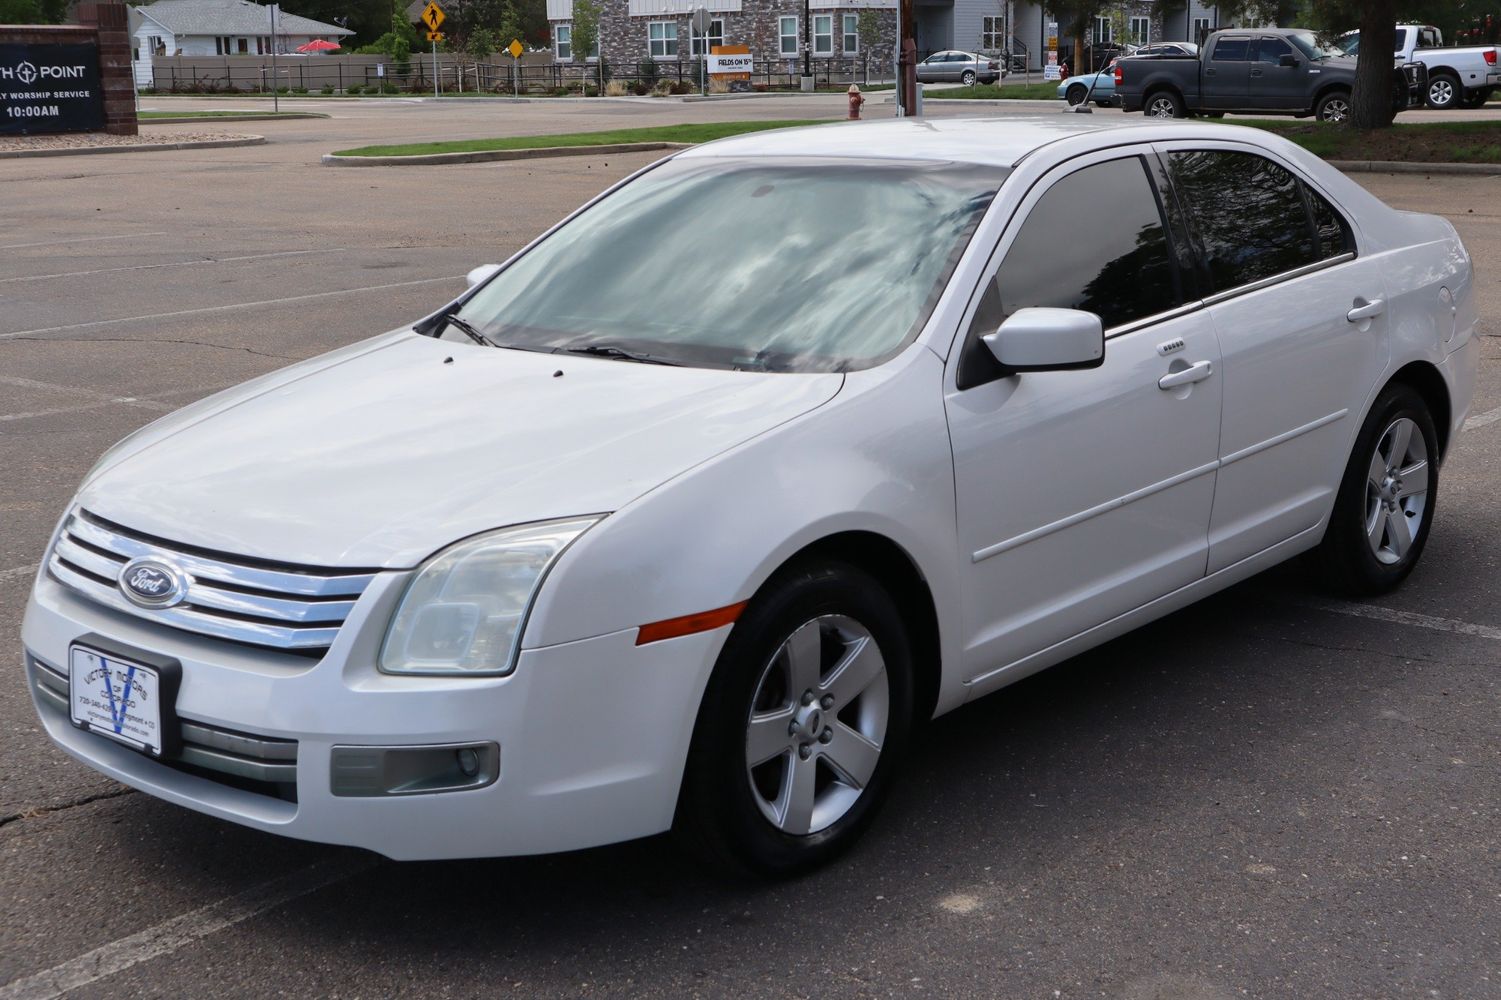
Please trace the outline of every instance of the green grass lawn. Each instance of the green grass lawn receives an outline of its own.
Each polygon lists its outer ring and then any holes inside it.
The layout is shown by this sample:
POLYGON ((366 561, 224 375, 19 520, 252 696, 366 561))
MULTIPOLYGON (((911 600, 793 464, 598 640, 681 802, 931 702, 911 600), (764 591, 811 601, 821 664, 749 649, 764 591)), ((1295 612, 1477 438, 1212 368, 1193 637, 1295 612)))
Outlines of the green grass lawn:
POLYGON ((925 90, 924 100, 974 99, 1051 100, 1058 100, 1057 93, 1058 82, 1042 82, 1037 84, 1004 85, 990 84, 932 90, 925 90))
POLYGON ((337 152, 341 156, 392 156, 485 151, 653 142, 700 143, 734 135, 770 129, 818 124, 807 120, 784 120, 693 124, 575 133, 361 147, 337 152))
POLYGON ((1361 161, 1365 160, 1426 162, 1501 163, 1501 121, 1403 123, 1400 116, 1392 128, 1363 132, 1348 127, 1305 120, 1243 120, 1232 123, 1260 128, 1277 133, 1324 159, 1361 161))

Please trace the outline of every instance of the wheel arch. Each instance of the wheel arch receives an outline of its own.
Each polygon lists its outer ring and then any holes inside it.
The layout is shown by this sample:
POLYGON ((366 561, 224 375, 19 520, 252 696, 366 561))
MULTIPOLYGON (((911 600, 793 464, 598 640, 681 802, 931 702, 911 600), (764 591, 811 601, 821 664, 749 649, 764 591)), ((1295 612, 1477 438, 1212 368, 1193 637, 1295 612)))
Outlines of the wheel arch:
POLYGON ((1309 110, 1316 112, 1320 102, 1330 95, 1336 92, 1342 92, 1348 95, 1353 93, 1352 85, 1342 81, 1330 81, 1319 88, 1315 93, 1309 110))
POLYGON ((757 593, 792 564, 830 559, 847 562, 867 572, 884 586, 901 609, 911 638, 914 672, 916 721, 927 721, 936 709, 942 676, 942 652, 936 604, 926 578, 910 553, 891 538, 869 530, 847 530, 824 536, 802 547, 778 565, 762 584, 757 593))
POLYGON ((1451 433, 1452 405, 1448 387, 1438 369, 1427 361, 1414 361, 1401 368, 1389 379, 1387 385, 1404 384, 1418 393, 1428 407, 1434 420, 1440 460, 1446 454, 1451 433))
POLYGON ((1168 81, 1160 81, 1150 85, 1143 91, 1142 100, 1142 105, 1144 109, 1152 98, 1160 93, 1167 92, 1173 96, 1188 110, 1182 91, 1176 85, 1168 81))
POLYGON ((1430 82, 1435 77, 1440 75, 1453 77, 1456 83, 1463 89, 1462 77, 1460 73, 1448 66, 1440 66, 1429 69, 1428 73, 1430 82))

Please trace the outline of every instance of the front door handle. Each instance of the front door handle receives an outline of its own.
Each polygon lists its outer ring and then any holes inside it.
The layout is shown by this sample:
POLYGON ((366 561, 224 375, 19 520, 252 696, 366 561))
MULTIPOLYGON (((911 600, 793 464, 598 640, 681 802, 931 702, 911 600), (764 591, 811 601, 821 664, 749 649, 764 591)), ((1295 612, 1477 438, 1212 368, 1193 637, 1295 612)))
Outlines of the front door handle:
POLYGON ((1203 360, 1196 363, 1185 369, 1167 374, 1161 377, 1158 382, 1159 389, 1167 390, 1184 385, 1201 381, 1208 378, 1213 374, 1211 361, 1203 360))
POLYGON ((1367 302, 1363 299, 1357 299, 1355 307, 1347 311, 1347 320, 1352 323, 1357 323, 1383 314, 1385 310, 1385 302, 1382 298, 1367 302))

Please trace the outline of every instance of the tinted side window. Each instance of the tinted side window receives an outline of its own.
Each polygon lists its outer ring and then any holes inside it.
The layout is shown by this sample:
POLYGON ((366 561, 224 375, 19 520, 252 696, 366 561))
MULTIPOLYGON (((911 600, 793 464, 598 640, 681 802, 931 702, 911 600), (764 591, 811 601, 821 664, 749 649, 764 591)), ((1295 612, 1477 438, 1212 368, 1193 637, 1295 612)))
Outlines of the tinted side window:
POLYGON ((1305 185, 1304 189, 1312 216, 1319 259, 1325 260, 1355 251, 1353 235, 1348 223, 1338 211, 1320 195, 1305 185))
POLYGON ((1292 49, 1287 43, 1275 38, 1260 38, 1258 45, 1259 53, 1258 62, 1274 65, 1278 65, 1282 55, 1292 55, 1292 49))
POLYGON ((1222 38, 1217 41, 1212 56, 1213 61, 1246 61, 1248 57, 1249 39, 1245 38, 1222 38))
POLYGON ((1022 307, 1043 306, 1079 309, 1099 314, 1107 329, 1171 309, 1182 301, 1156 196, 1140 158, 1132 157, 1085 167, 1055 182, 1032 208, 992 281, 987 285, 970 332, 971 339, 993 332, 1007 317, 1022 307))
POLYGON ((1172 181, 1185 203, 1201 242, 1204 264, 1215 290, 1223 290, 1258 281, 1319 260, 1300 182, 1284 168, 1262 157, 1246 153, 1215 151, 1172 152, 1167 156, 1172 181))

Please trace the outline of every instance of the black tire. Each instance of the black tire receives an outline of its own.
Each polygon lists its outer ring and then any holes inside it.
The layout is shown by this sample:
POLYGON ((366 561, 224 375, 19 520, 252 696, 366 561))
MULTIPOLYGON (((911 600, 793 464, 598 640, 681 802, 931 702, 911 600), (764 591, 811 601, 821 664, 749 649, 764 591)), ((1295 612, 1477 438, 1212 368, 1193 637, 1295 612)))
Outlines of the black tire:
MULTIPOLYGON (((913 725, 914 688, 910 643, 900 610, 883 586, 863 570, 844 562, 824 561, 791 566, 766 583, 736 623, 716 663, 697 716, 673 829, 687 847, 719 870, 783 878, 825 864, 850 847, 873 820, 909 743, 913 725), (887 697, 885 731, 874 770, 856 798, 832 824, 803 835, 788 834, 762 811, 763 792, 753 787, 747 759, 747 729, 782 644, 807 623, 838 615, 864 626, 884 659, 887 697)), ((829 709, 840 721, 854 702, 829 709)), ((782 765, 789 776, 797 761, 790 751, 782 765)), ((788 691, 795 709, 799 702, 795 693, 788 691)))
POLYGON ((964 85, 969 86, 973 85, 976 82, 977 76, 974 70, 965 70, 961 76, 961 81, 964 85))
POLYGON ((1068 88, 1065 93, 1065 99, 1068 105, 1072 106, 1076 106, 1084 102, 1087 92, 1087 88, 1083 85, 1075 85, 1068 88))
POLYGON ((1180 119, 1186 117, 1186 109, 1183 100, 1175 92, 1168 90, 1159 90, 1147 95, 1144 100, 1142 109, 1145 117, 1170 118, 1176 118, 1180 119))
POLYGON ((1223 119, 1226 113, 1222 112, 1204 112, 1203 117, 1210 119, 1223 119))
MULTIPOLYGON (((1411 387, 1398 383, 1388 386, 1376 400, 1357 438, 1338 493, 1329 524, 1315 556, 1323 581, 1336 592, 1352 596, 1367 596, 1387 592, 1400 584, 1420 560, 1435 514, 1439 478, 1437 435, 1428 405, 1411 387), (1402 420, 1410 420, 1420 433, 1426 456, 1426 491, 1421 511, 1414 515, 1397 508, 1408 522, 1417 521, 1416 530, 1406 528, 1411 540, 1401 558, 1377 557, 1367 528, 1384 517, 1381 498, 1370 485, 1378 447, 1386 443, 1387 430, 1402 420), (1377 517, 1371 517, 1374 503, 1377 517)), ((1388 537, 1385 529, 1379 529, 1382 543, 1388 537)))
POLYGON ((1471 91, 1467 93, 1462 102, 1463 109, 1472 110, 1482 108, 1489 100, 1491 96, 1491 91, 1487 89, 1477 91, 1471 91))
POLYGON ((1349 121, 1351 110, 1351 96, 1349 91, 1338 89, 1327 92, 1320 97, 1315 107, 1315 118, 1320 121, 1341 124, 1349 121))
POLYGON ((1464 93, 1462 85, 1456 77, 1447 73, 1437 73, 1429 78, 1426 97, 1428 106, 1435 110, 1447 110, 1459 107, 1464 93))

